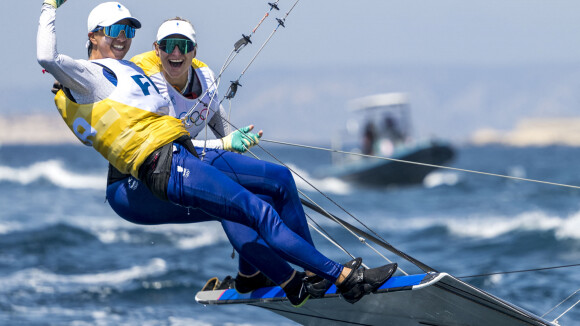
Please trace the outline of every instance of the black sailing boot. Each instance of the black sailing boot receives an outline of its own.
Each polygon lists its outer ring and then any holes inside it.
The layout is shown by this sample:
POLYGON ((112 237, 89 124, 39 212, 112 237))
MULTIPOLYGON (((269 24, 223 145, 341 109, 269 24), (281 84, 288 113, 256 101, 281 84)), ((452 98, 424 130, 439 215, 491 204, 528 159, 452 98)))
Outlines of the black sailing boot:
POLYGON ((251 292, 260 288, 276 286, 277 285, 262 273, 258 272, 255 276, 243 276, 238 273, 235 279, 235 288, 237 292, 242 293, 246 293, 251 292))
POLYGON ((392 263, 380 267, 369 269, 360 268, 352 271, 340 285, 338 289, 344 299, 348 302, 353 304, 361 299, 365 295, 375 291, 389 279, 393 275, 397 268, 397 263, 392 263))
POLYGON ((285 285, 283 289, 287 297, 293 306, 297 308, 303 306, 310 296, 303 281, 306 274, 303 272, 295 272, 293 278, 285 285))
MULTIPOLYGON (((330 280, 324 279, 323 277, 316 275, 312 276, 308 276, 304 278, 304 282, 307 290, 313 298, 320 298, 324 296, 327 291, 333 284, 330 280)), ((344 266, 351 269, 355 270, 360 267, 363 259, 359 257, 345 263, 344 266)))

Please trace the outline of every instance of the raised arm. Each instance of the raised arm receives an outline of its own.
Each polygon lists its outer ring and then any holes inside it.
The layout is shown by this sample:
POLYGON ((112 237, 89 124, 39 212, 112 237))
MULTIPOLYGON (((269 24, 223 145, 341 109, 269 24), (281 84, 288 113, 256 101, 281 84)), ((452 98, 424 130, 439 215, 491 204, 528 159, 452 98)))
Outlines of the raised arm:
POLYGON ((56 14, 56 7, 46 2, 42 6, 37 35, 37 59, 39 63, 44 69, 55 77, 63 86, 68 88, 77 93, 85 94, 89 94, 94 84, 87 78, 93 75, 87 73, 86 69, 89 62, 85 60, 75 60, 68 56, 61 54, 57 51, 55 26, 56 14))

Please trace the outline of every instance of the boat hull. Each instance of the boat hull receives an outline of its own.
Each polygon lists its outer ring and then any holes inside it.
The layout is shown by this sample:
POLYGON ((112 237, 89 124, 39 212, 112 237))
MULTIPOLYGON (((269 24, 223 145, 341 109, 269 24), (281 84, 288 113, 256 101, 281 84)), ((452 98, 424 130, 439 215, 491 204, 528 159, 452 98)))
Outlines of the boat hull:
MULTIPOLYGON (((433 166, 418 165, 382 159, 365 158, 347 164, 339 165, 330 167, 319 173, 319 177, 335 177, 350 182, 370 186, 409 185, 420 183, 424 180, 425 176, 437 168, 433 166)), ((446 144, 433 142, 401 151, 393 155, 392 159, 431 165, 442 165, 452 160, 455 154, 453 148, 446 144)))
POLYGON ((551 326, 555 325, 527 311, 466 283, 445 273, 431 273, 415 275, 391 277, 375 294, 368 295, 355 304, 349 304, 336 293, 336 287, 332 286, 323 298, 308 300, 305 305, 299 308, 293 308, 279 287, 261 289, 248 294, 239 294, 234 289, 227 290, 198 292, 195 299, 201 304, 229 304, 244 303, 267 309, 303 325, 321 326, 342 325, 386 325, 409 326, 427 325, 450 326, 468 325, 475 326, 522 326, 526 325, 541 326, 551 326))

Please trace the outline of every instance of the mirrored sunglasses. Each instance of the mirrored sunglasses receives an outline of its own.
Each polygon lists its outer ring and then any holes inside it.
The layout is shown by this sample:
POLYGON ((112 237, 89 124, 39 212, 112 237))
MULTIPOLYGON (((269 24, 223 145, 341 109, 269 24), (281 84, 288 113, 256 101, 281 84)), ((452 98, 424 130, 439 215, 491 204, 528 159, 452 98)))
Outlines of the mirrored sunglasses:
POLYGON ((157 42, 161 50, 169 54, 173 52, 176 46, 179 50, 183 54, 189 53, 194 50, 196 43, 188 39, 167 38, 157 42))
POLYGON ((96 28, 93 32, 97 32, 101 30, 103 30, 105 35, 108 37, 115 38, 119 37, 119 36, 122 30, 124 33, 126 38, 134 38, 135 36, 136 29, 133 27, 129 25, 123 24, 114 24, 109 26, 103 27, 100 26, 96 28))

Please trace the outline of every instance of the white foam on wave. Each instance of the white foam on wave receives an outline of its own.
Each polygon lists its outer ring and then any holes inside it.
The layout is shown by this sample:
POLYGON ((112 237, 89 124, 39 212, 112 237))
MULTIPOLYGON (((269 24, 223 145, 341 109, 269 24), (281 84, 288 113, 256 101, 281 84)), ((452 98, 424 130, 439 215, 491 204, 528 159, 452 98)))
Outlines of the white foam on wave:
POLYGON ((527 212, 511 217, 507 216, 501 217, 478 216, 465 219, 447 220, 446 225, 452 233, 460 236, 482 238, 492 238, 516 231, 554 231, 557 238, 562 239, 570 238, 573 239, 580 239, 580 212, 568 217, 551 216, 543 212, 527 212))
POLYGON ((500 274, 496 274, 494 275, 490 275, 490 276, 485 278, 484 281, 484 285, 487 287, 491 287, 500 286, 503 281, 504 277, 504 276, 500 274))
POLYGON ((118 217, 108 218, 86 220, 81 223, 75 223, 75 226, 88 231, 95 235, 101 242, 109 244, 114 243, 129 243, 142 242, 142 235, 135 235, 132 231, 139 230, 144 233, 165 235, 167 239, 173 243, 178 248, 184 250, 189 250, 208 246, 227 241, 227 238, 219 223, 204 222, 187 224, 144 225, 132 224, 118 217))
POLYGON ((104 189, 106 182, 106 175, 86 175, 73 173, 64 168, 62 162, 58 160, 47 160, 49 161, 37 162, 27 167, 17 168, 4 166, 0 166, 0 181, 5 181, 17 183, 25 185, 44 179, 59 187, 70 189, 95 189, 100 190, 104 189))
POLYGON ((558 227, 556 230, 556 237, 559 239, 580 239, 580 212, 577 213, 564 220, 558 227))
POLYGON ((22 224, 12 221, 2 221, 4 222, 0 223, 0 234, 6 234, 17 231, 22 230, 22 224))
POLYGON ((517 231, 532 232, 553 232, 557 240, 576 239, 580 240, 580 211, 568 216, 555 216, 542 211, 531 211, 512 216, 504 216, 480 214, 478 215, 455 217, 442 217, 438 216, 422 217, 406 217, 404 223, 400 223, 400 219, 396 218, 381 219, 381 225, 385 228, 389 227, 389 231, 401 230, 412 231, 419 231, 435 227, 442 227, 448 230, 452 234, 456 236, 470 238, 489 239, 494 238, 517 231))
POLYGON ((167 270, 166 261, 160 258, 153 258, 146 265, 140 266, 133 266, 129 268, 115 271, 92 274, 64 275, 55 274, 47 271, 35 268, 25 269, 17 272, 7 277, 0 279, 0 287, 6 291, 14 289, 30 288, 39 293, 50 293, 75 291, 79 285, 84 289, 88 285, 100 285, 117 286, 138 279, 163 275, 167 270))
MULTIPOLYGON (((214 324, 203 321, 201 321, 195 318, 175 317, 169 317, 169 321, 172 326, 213 326, 214 324)), ((235 324, 228 324, 228 326, 232 326, 235 324)))
POLYGON ((0 235, 9 233, 34 229, 45 229, 58 224, 67 224, 91 234, 104 244, 123 243, 156 245, 148 240, 160 237, 169 242, 175 247, 182 250, 190 250, 209 246, 229 241, 219 222, 204 222, 185 224, 143 225, 128 222, 112 212, 110 215, 94 216, 67 216, 63 215, 45 216, 42 220, 32 225, 15 221, 0 221, 0 235))
POLYGON ((448 186, 452 186, 456 185, 459 181, 459 174, 454 172, 431 172, 424 178, 423 183, 424 187, 428 188, 432 188, 444 185, 448 186))
MULTIPOLYGON (((69 325, 81 326, 96 325, 121 325, 118 315, 111 314, 110 309, 106 307, 98 310, 85 310, 77 308, 73 309, 64 308, 57 303, 52 302, 41 305, 35 305, 27 306, 11 304, 11 308, 20 314, 32 316, 37 320, 43 320, 40 318, 45 318, 52 321, 61 319, 63 318, 70 322, 69 325), (86 318, 92 318, 96 320, 96 322, 87 322, 86 318)), ((132 324, 123 324, 127 326, 132 324)))
POLYGON ((309 184, 311 184, 319 190, 326 193, 331 194, 337 194, 342 195, 347 194, 351 192, 351 186, 347 183, 343 181, 336 178, 326 178, 318 179, 311 177, 309 173, 304 170, 302 170, 293 165, 289 164, 287 165, 291 170, 293 174, 297 187, 302 190, 311 191, 317 191, 309 184))
POLYGON ((204 225, 200 228, 201 225, 197 224, 199 225, 195 225, 197 233, 193 236, 189 233, 178 240, 175 246, 183 250, 189 250, 209 246, 215 244, 219 242, 224 242, 228 241, 224 231, 221 227, 221 225, 217 224, 214 226, 204 225))

